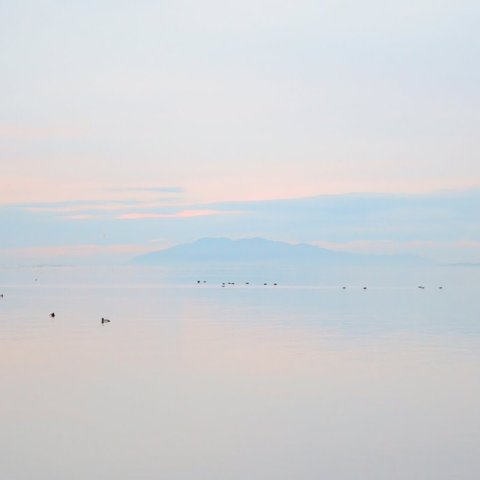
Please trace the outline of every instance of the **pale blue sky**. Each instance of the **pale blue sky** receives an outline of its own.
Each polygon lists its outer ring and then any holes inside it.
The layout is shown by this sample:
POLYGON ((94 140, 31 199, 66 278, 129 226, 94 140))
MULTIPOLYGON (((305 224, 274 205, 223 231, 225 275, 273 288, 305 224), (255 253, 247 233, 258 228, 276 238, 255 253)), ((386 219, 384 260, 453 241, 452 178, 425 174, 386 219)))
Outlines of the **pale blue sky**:
MULTIPOLYGON (((480 187, 480 171, 478 135, 480 111, 479 38, 480 3, 473 1, 291 1, 251 0, 241 1, 80 1, 0 1, 0 89, 3 98, 0 113, 0 202, 8 212, 14 204, 53 202, 144 202, 144 213, 158 217, 141 220, 145 224, 157 224, 161 234, 130 239, 109 237, 112 244, 144 245, 157 237, 166 244, 192 237, 163 224, 170 221, 158 205, 168 200, 178 212, 188 212, 174 222, 204 226, 196 231, 208 231, 210 222, 223 223, 211 211, 224 201, 282 200, 352 192, 419 194, 448 189, 462 190, 480 187), (174 189, 164 195, 147 189, 157 187, 174 189), (191 218, 191 210, 202 210, 202 216, 191 218)), ((240 222, 246 216, 228 215, 235 228, 217 228, 219 234, 258 234, 291 241, 327 242, 357 242, 373 240, 367 235, 326 236, 320 231, 307 237, 290 238, 284 229, 261 232, 240 222)), ((56 246, 82 245, 91 241, 84 212, 63 221, 70 229, 85 233, 56 246)), ((22 245, 20 225, 10 224, 11 245, 22 245)), ((304 210, 305 225, 319 222, 318 210, 304 210)), ((385 244, 400 240, 387 229, 377 239, 385 244)), ((477 241, 470 229, 454 241, 477 241)), ((47 221, 46 213, 35 212, 37 222, 47 221)), ((30 217, 24 229, 33 228, 30 217)), ((122 214, 133 214, 127 205, 122 214)))

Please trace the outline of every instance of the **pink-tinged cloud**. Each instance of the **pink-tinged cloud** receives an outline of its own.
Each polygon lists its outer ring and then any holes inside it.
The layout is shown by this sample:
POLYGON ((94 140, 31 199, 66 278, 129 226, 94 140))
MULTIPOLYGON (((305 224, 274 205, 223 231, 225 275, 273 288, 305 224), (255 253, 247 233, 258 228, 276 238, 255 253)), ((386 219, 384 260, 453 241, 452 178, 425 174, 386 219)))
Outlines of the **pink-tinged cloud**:
POLYGON ((27 211, 34 212, 72 213, 86 211, 91 211, 108 212, 129 209, 152 208, 156 208, 165 207, 164 202, 141 202, 137 203, 113 203, 95 204, 97 203, 90 204, 88 203, 84 204, 61 206, 63 205, 43 207, 45 206, 35 206, 26 208, 27 211))
POLYGON ((188 218, 207 216, 239 214, 241 212, 233 211, 207 210, 185 210, 180 212, 172 213, 133 213, 123 214, 116 217, 117 219, 124 220, 151 219, 165 219, 188 218))
POLYGON ((98 218, 100 217, 98 215, 86 214, 79 214, 77 215, 69 215, 60 217, 63 219, 70 220, 88 220, 98 218))
MULTIPOLYGON (((116 189, 114 184, 102 182, 66 179, 60 181, 56 178, 50 178, 48 170, 40 174, 32 170, 27 173, 10 173, 6 170, 0 174, 0 206, 15 203, 32 203, 31 211, 62 211, 69 212, 87 210, 103 210, 107 211, 136 209, 141 202, 140 208, 160 208, 165 206, 165 202, 175 202, 175 206, 186 208, 187 202, 198 201, 204 201, 200 198, 188 198, 184 195, 180 198, 173 198, 171 193, 165 193, 148 190, 141 190, 141 186, 134 192, 124 189, 116 189), (45 202, 52 203, 58 202, 59 205, 43 206, 39 205, 36 207, 32 204, 45 202), (63 202, 85 202, 85 205, 60 205, 63 202), (102 204, 91 204, 92 200, 106 202, 102 204)), ((26 164, 33 160, 26 158, 11 158, 5 157, 4 162, 11 165, 20 164, 26 164)), ((83 159, 79 158, 70 158, 73 163, 83 159)))

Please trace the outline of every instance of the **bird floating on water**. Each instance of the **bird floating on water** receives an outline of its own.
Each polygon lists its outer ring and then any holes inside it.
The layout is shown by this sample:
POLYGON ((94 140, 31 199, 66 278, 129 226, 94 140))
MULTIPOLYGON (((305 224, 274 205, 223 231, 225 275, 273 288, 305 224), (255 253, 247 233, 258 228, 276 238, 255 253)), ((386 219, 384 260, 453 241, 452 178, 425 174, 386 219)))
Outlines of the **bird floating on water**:
POLYGON ((53 311, 52 314, 51 312, 49 316, 52 318, 56 317, 55 316, 55 314, 53 311))
POLYGON ((110 321, 109 319, 102 317, 101 319, 101 323, 103 324, 105 323, 109 323, 110 321))

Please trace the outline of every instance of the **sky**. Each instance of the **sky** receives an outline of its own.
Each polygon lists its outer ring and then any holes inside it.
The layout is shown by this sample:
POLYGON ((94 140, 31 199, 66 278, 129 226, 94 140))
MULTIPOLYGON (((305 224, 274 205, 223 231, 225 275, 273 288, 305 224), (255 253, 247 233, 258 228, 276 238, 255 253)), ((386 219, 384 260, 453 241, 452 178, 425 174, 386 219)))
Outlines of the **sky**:
POLYGON ((480 261, 480 236, 474 215, 479 206, 480 174, 478 131, 480 124, 480 32, 480 4, 475 0, 437 1, 257 0, 213 0, 117 1, 0 0, 0 226, 0 262, 123 260, 132 255, 206 236, 256 236, 346 250, 384 252, 411 251, 446 261, 480 261))

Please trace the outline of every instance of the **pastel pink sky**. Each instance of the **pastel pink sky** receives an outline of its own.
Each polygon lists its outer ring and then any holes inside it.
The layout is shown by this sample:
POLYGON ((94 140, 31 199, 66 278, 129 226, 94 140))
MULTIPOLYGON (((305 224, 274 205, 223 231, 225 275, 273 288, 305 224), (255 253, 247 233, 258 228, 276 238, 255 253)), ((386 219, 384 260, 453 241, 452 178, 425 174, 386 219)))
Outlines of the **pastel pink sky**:
MULTIPOLYGON (((338 179, 329 181, 322 175, 294 179, 298 172, 281 178, 252 178, 238 179, 230 184, 228 177, 221 180, 216 177, 202 181, 194 179, 183 182, 184 192, 172 200, 178 206, 195 202, 246 201, 297 198, 319 195, 359 192, 392 193, 427 193, 445 189, 454 189, 473 188, 479 185, 476 178, 469 177, 452 179, 448 182, 443 180, 409 181, 403 179, 378 181, 346 180, 342 181, 338 179)), ((144 201, 146 207, 160 206, 157 193, 141 190, 156 186, 147 182, 135 185, 138 189, 132 188, 133 192, 121 189, 125 184, 102 183, 97 181, 64 181, 47 178, 8 174, 0 178, 0 204, 74 201, 104 200, 103 210, 124 210, 126 206, 115 202, 132 199, 144 201)), ((62 207, 63 212, 72 212, 82 210, 88 205, 62 207)), ((36 209, 46 210, 49 208, 40 206, 36 209)))
MULTIPOLYGON (((0 40, 8 44, 0 86, 3 100, 0 127, 1 157, 0 204, 91 199, 112 200, 125 199, 132 193, 111 190, 118 187, 174 186, 182 188, 185 203, 288 198, 347 192, 426 192, 441 189, 478 187, 480 183, 478 132, 480 101, 478 86, 478 28, 473 20, 480 11, 478 1, 462 0, 455 2, 407 1, 394 4, 371 0, 362 3, 301 0, 274 4, 269 0, 246 0, 240 3, 184 0, 181 8, 172 0, 158 3, 142 0, 133 4, 104 1, 94 4, 5 0, 0 21, 0 40)), ((135 199, 148 200, 148 192, 136 192, 135 199)))

